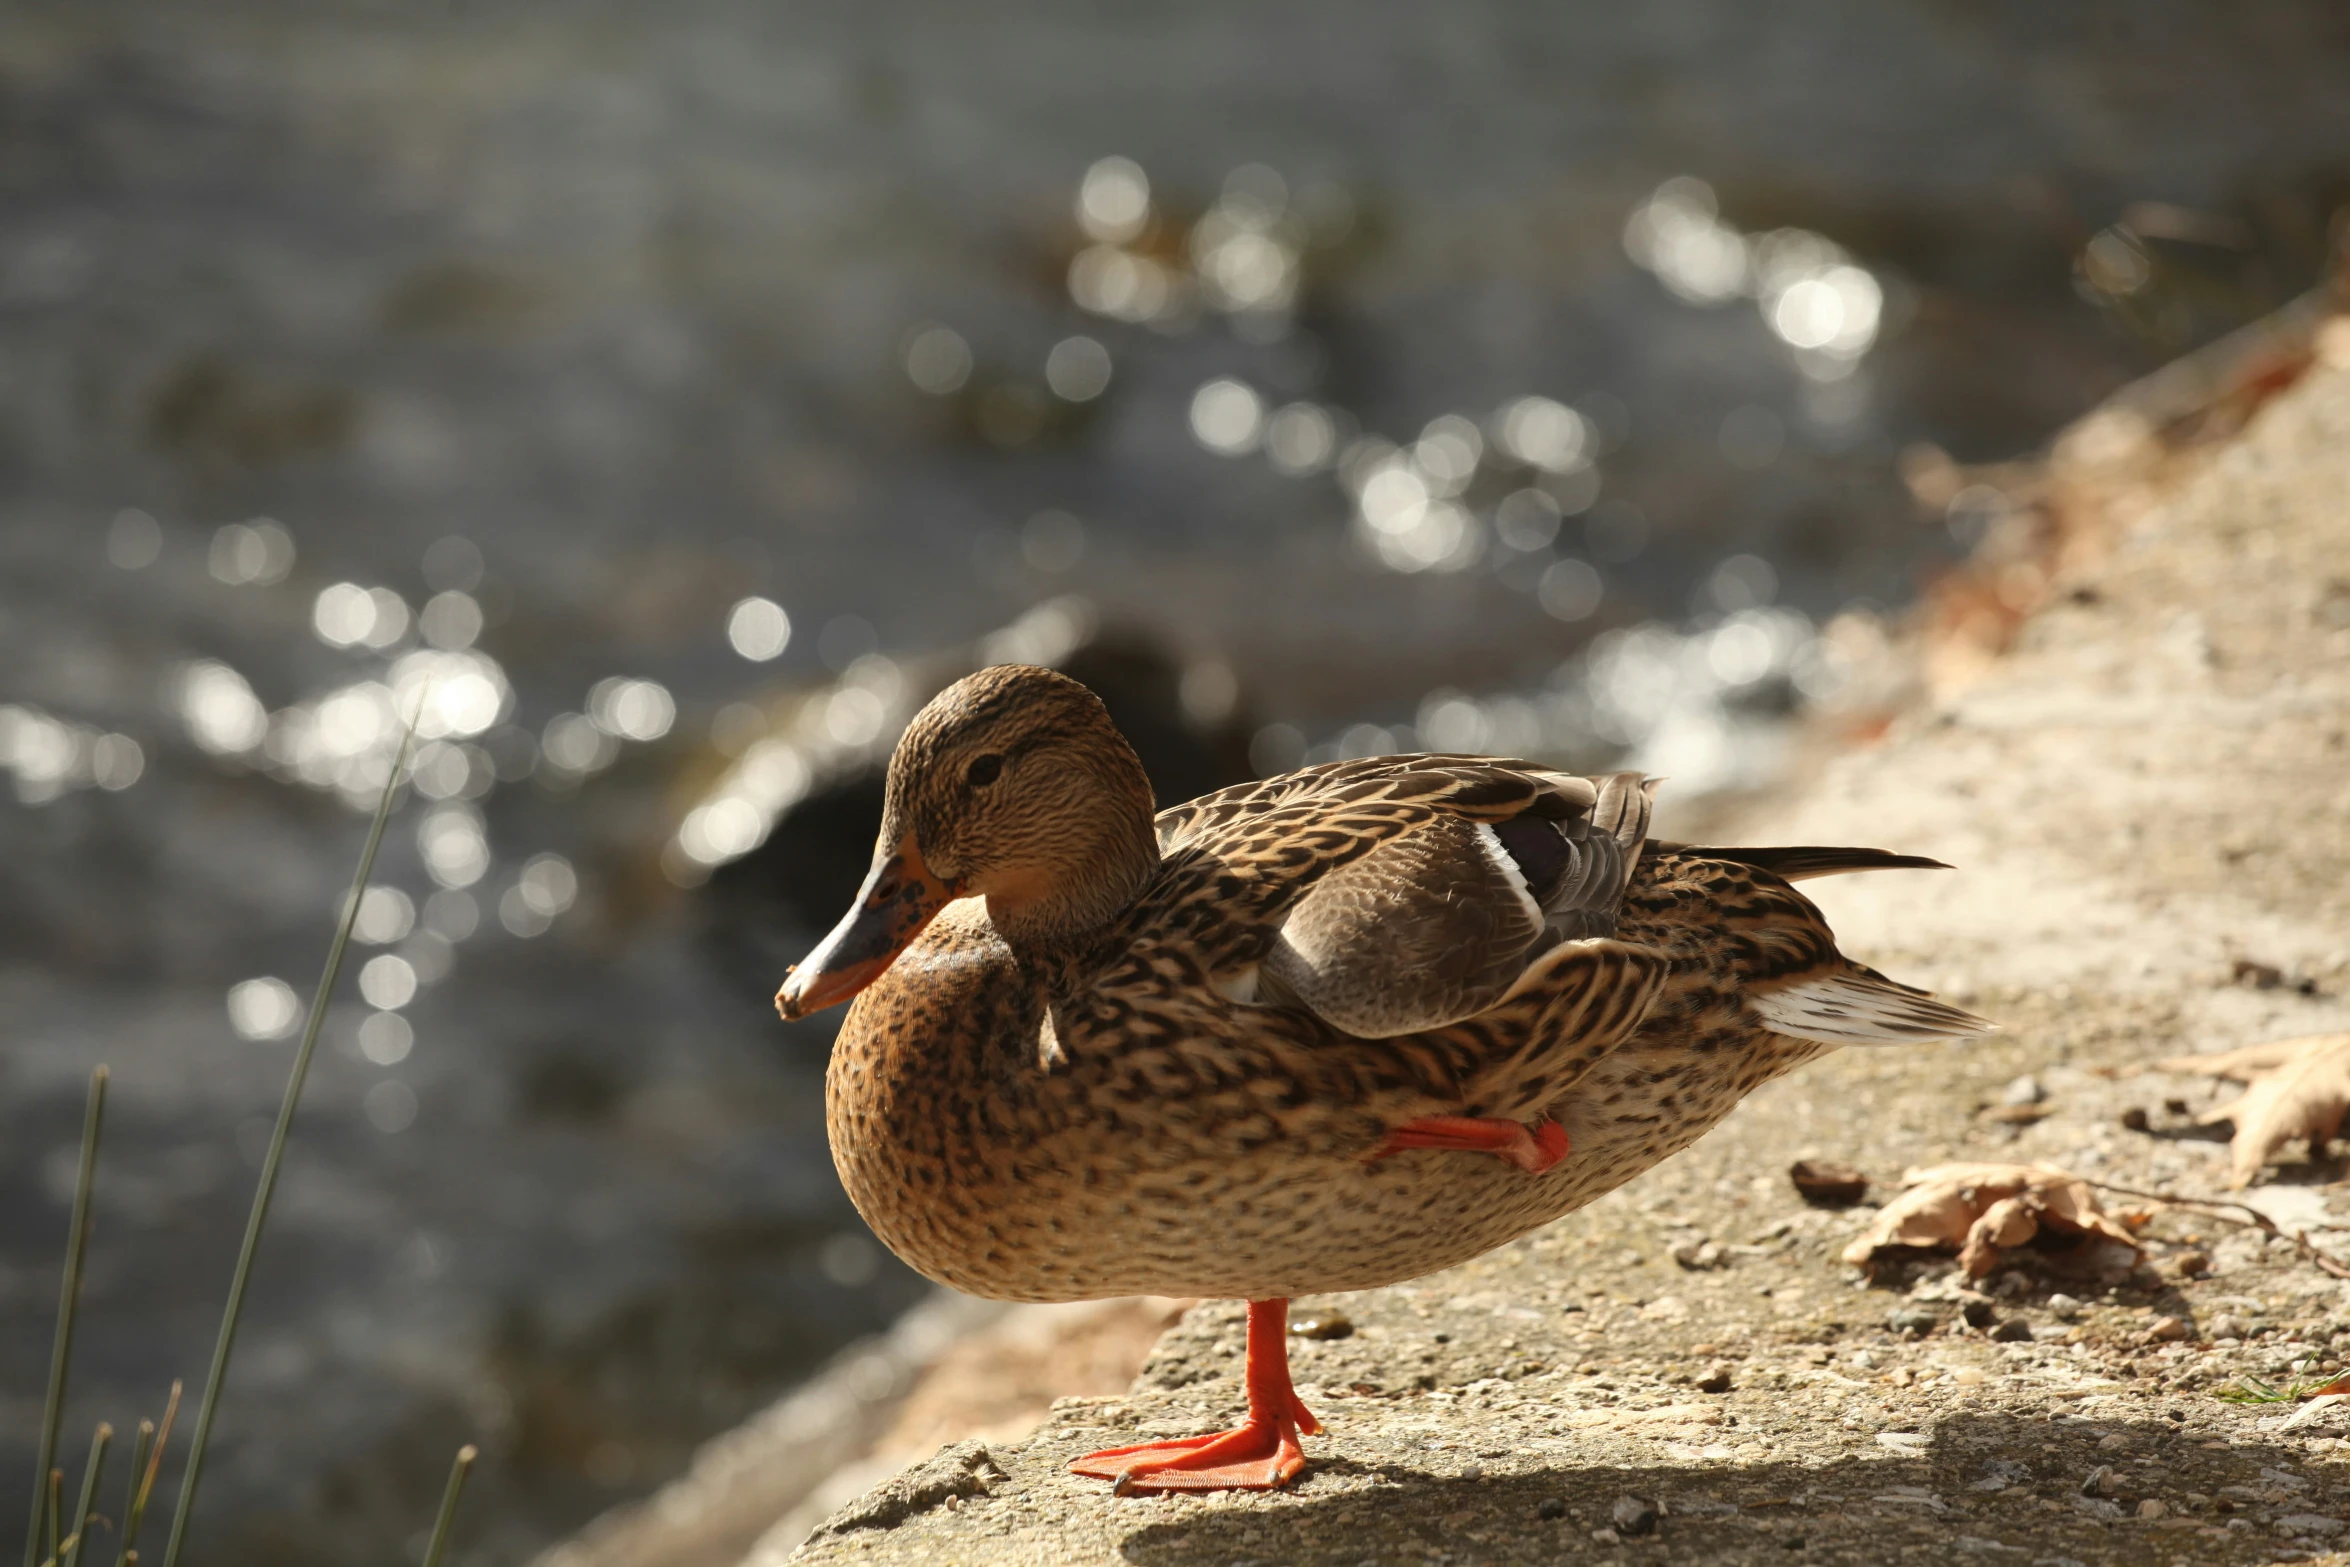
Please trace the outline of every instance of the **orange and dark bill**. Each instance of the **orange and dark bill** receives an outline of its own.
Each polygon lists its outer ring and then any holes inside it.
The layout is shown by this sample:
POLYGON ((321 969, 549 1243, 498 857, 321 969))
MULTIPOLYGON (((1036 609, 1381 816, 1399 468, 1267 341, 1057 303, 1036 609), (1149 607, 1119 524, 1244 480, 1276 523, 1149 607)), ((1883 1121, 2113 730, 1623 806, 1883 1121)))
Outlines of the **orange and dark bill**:
POLYGON ((775 999, 778 1013, 787 1020, 798 1019, 852 998, 878 978, 958 892, 928 871, 914 836, 908 835, 890 852, 878 857, 849 912, 802 963, 792 969, 775 999))

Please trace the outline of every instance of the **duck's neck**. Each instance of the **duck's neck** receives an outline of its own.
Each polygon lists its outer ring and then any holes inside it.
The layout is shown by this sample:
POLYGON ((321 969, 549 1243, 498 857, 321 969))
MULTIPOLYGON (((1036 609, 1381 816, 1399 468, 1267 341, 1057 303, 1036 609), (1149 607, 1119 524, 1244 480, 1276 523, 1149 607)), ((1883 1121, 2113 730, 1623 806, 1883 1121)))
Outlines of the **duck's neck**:
POLYGON ((1014 949, 1037 953, 1064 952, 1087 945, 1131 906, 1159 868, 1149 789, 1137 762, 1132 780, 1122 779, 1089 808, 1066 813, 1049 845, 1032 866, 988 889, 987 905, 991 923, 1014 949))

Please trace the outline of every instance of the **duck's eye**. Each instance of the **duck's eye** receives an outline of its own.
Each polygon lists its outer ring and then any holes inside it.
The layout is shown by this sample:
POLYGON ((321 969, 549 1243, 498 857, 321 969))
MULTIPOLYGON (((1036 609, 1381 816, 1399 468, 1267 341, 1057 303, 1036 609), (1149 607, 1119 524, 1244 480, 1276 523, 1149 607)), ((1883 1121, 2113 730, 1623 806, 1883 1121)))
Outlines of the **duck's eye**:
POLYGON ((1002 770, 1004 759, 1000 754, 989 753, 976 758, 969 766, 967 772, 967 783, 974 788, 987 786, 997 780, 1002 770))

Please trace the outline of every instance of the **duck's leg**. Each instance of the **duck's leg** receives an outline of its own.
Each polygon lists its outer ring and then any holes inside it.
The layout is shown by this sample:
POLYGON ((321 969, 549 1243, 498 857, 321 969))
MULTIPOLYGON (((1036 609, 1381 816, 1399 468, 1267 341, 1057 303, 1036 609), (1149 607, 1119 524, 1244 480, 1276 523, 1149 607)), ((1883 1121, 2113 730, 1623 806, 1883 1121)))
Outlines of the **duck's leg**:
POLYGON ((1482 1117, 1432 1116, 1415 1120, 1395 1129, 1367 1158, 1374 1160, 1411 1149, 1431 1149, 1491 1153, 1534 1175, 1544 1172, 1564 1158, 1569 1146, 1566 1132, 1555 1118, 1547 1118, 1533 1131, 1512 1120, 1482 1117))
POLYGON ((1319 1422, 1300 1401, 1290 1379, 1286 1343, 1287 1299, 1248 1301, 1245 1377, 1248 1401, 1248 1420, 1235 1430, 1195 1437, 1101 1450, 1070 1462, 1070 1471, 1111 1481, 1117 1495, 1232 1489, 1277 1489, 1292 1480, 1306 1466, 1299 1437, 1320 1432, 1319 1422))

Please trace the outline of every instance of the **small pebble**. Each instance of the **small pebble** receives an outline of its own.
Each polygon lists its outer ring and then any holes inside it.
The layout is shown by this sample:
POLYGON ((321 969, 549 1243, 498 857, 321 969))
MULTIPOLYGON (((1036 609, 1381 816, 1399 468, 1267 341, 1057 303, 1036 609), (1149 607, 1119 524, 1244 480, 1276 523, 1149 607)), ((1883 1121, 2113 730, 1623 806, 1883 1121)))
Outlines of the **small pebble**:
POLYGON ((1975 1298, 1963 1301, 1961 1314, 1968 1325, 1978 1329, 1987 1329, 1996 1321, 1996 1314, 1992 1302, 1987 1299, 1975 1298))
POLYGON ((1481 1480, 1484 1475, 1484 1470, 1481 1464, 1473 1462, 1464 1466, 1460 1472, 1460 1478, 1467 1481, 1474 1481, 1481 1480))
POLYGON ((1342 1313, 1332 1311, 1309 1313, 1292 1321, 1288 1330, 1292 1336, 1321 1341, 1338 1340, 1352 1336, 1356 1329, 1351 1320, 1342 1313))
POLYGON ((1616 1529, 1609 1527, 1602 1527, 1591 1530, 1591 1537, 1596 1544, 1613 1545, 1621 1543, 1621 1537, 1616 1529))
POLYGON ((1545 1499, 1538 1504, 1536 1511, 1538 1518, 1545 1520, 1556 1520, 1565 1516, 1567 1510, 1565 1502, 1561 1499, 1553 1497, 1545 1499))
POLYGON ((2001 1103, 2008 1106, 2018 1106, 2038 1104, 2047 1097, 2046 1090, 2035 1076, 2027 1074, 2013 1079, 2002 1092, 2001 1103))
POLYGON ((2180 1276, 2187 1278, 2199 1278, 2210 1274, 2213 1266, 2211 1257, 2200 1249, 2181 1253, 2172 1259, 2173 1267, 2180 1276))
POLYGON ((1932 1311, 1911 1307, 1894 1310, 1889 1316, 1888 1325, 1893 1331, 1921 1336, 1932 1332, 1939 1323, 1939 1318, 1932 1311))
POLYGON ((2103 1451, 2115 1451, 2127 1448, 2130 1444, 2130 1438, 2124 1433, 2114 1432, 2106 1435, 2099 1439, 2098 1446, 2103 1451))
POLYGON ((1653 1500, 1631 1495, 1623 1495, 1616 1500, 1611 1510, 1611 1517, 1617 1531, 1626 1536, 1644 1536, 1655 1531, 1659 1516, 1658 1506, 1653 1500))
POLYGON ((2050 1295, 2046 1303, 2048 1311, 2059 1320, 2069 1322, 2078 1318, 2084 1303, 2068 1294, 2058 1293, 2050 1295))
POLYGON ((2138 1503, 2137 1514, 2140 1518, 2151 1520, 2163 1518, 2170 1512, 2167 1504, 2156 1498, 2147 1498, 2138 1503))
POLYGON ((1845 1207, 1859 1202, 1867 1193, 1867 1179, 1853 1167, 1830 1161, 1799 1160, 1790 1167, 1790 1177, 1800 1196, 1810 1205, 1824 1207, 1845 1207))
POLYGON ((2079 1488, 2081 1494, 2090 1497, 2111 1495, 2120 1488, 2120 1480, 2111 1465, 2099 1465, 2090 1471, 2079 1488))
POLYGON ((1731 1390, 1733 1385, 1731 1374, 1727 1366, 1717 1364, 1700 1377, 1695 1384, 1698 1390, 1711 1394, 1725 1393, 1731 1390))
POLYGON ((2183 1320, 2174 1316, 2163 1316, 2156 1319, 2150 1324, 2145 1335, 2148 1342, 2159 1343, 2183 1341, 2188 1338, 2191 1330, 2183 1320))
POLYGON ((2011 1318, 1992 1329, 1989 1335, 1992 1340, 1999 1342, 2033 1342, 2034 1335, 2030 1325, 2021 1319, 2011 1318))
POLYGON ((2137 1132, 2147 1132, 2150 1128, 2150 1118, 2148 1112, 2141 1107, 2132 1107, 2123 1111, 2120 1117, 2120 1124, 2124 1129, 2137 1132))

